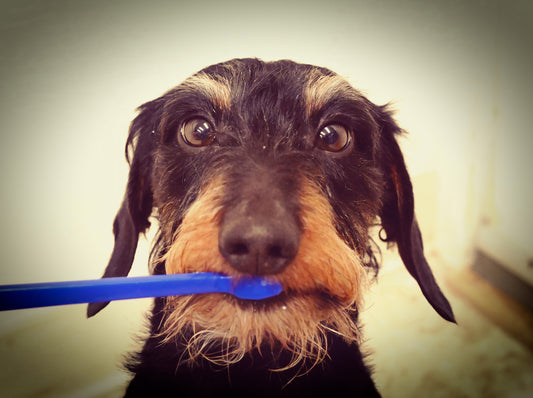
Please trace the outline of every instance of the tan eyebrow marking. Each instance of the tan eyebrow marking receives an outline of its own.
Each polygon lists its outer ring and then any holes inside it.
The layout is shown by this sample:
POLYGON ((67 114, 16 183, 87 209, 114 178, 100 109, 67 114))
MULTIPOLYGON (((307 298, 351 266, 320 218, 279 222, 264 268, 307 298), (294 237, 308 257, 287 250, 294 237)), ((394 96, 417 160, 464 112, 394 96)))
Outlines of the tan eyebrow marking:
POLYGON ((338 75, 325 75, 315 70, 309 77, 309 82, 304 89, 304 96, 307 114, 310 115, 324 106, 329 101, 335 97, 343 96, 348 97, 353 97, 354 91, 350 84, 342 77, 338 75))
POLYGON ((183 84, 191 90, 198 91, 203 95, 211 100, 213 104, 223 109, 229 109, 231 101, 229 84, 220 80, 216 80, 206 73, 201 72, 187 79, 183 84))

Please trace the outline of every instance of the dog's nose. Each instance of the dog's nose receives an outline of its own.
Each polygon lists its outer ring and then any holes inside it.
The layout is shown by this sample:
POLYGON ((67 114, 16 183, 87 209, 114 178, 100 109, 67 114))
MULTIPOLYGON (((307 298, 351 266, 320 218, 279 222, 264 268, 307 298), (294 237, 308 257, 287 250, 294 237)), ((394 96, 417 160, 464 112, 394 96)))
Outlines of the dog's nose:
POLYGON ((222 223, 219 236, 219 251, 232 267, 243 273, 258 275, 270 275, 280 273, 294 258, 298 252, 300 239, 300 231, 296 222, 288 217, 270 216, 266 215, 260 216, 256 215, 246 216, 236 211, 225 215, 222 223))

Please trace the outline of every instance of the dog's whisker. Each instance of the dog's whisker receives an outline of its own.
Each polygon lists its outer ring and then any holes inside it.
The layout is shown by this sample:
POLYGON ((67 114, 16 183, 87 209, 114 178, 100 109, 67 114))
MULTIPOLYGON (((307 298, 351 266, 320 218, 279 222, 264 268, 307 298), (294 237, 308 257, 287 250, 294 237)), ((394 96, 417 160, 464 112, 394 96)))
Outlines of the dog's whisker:
MULTIPOLYGON (((445 319, 454 321, 453 311, 435 280, 425 258, 420 232, 414 213, 413 189, 396 136, 404 132, 395 122, 389 107, 374 105, 342 77, 324 68, 287 61, 265 62, 255 59, 236 59, 206 68, 160 97, 141 106, 131 126, 126 148, 130 171, 125 198, 114 222, 115 246, 104 276, 126 275, 132 264, 139 236, 150 227, 150 216, 157 220, 158 229, 150 257, 150 270, 159 274, 210 272, 234 278, 261 276, 281 284, 284 290, 278 297, 248 301, 222 293, 157 298, 151 315, 150 334, 136 360, 128 366, 135 375, 126 392, 132 396, 203 396, 226 395, 303 396, 379 396, 360 348, 361 332, 358 320, 367 286, 377 275, 379 263, 372 232, 378 224, 382 229, 378 236, 390 244, 397 243, 399 255, 430 304, 445 319)), ((90 305, 88 315, 93 315, 105 305, 90 305)))

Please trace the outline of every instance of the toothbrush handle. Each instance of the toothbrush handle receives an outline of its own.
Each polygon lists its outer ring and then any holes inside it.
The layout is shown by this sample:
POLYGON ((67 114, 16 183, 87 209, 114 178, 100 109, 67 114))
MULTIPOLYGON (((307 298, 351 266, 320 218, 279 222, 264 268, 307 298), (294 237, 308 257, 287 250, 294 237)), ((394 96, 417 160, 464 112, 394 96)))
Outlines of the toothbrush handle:
POLYGON ((190 274, 159 275, 136 277, 123 277, 105 278, 94 280, 8 285, 0 286, 0 311, 71 304, 89 303, 151 297, 160 297, 172 295, 197 294, 215 292, 231 292, 231 282, 230 277, 211 273, 194 273, 190 274))

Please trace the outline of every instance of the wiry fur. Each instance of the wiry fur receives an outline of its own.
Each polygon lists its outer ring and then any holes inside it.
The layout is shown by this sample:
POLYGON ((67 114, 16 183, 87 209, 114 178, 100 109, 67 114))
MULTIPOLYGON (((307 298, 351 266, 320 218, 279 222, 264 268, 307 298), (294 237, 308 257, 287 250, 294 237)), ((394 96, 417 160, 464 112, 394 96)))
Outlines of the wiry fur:
MULTIPOLYGON (((346 245, 333 228, 331 207, 317 187, 311 181, 303 185, 300 200, 302 208, 303 234, 298 254, 288 269, 278 276, 273 276, 284 285, 284 295, 280 298, 271 299, 269 303, 247 303, 230 296, 210 295, 178 297, 169 298, 165 309, 168 313, 161 335, 167 342, 177 337, 182 341, 181 331, 191 329, 193 334, 186 343, 187 360, 193 361, 200 357, 221 365, 229 365, 242 359, 245 354, 266 345, 271 350, 277 349, 288 350, 294 354, 289 364, 280 364, 281 369, 292 367, 307 359, 315 364, 320 362, 327 353, 326 332, 336 333, 350 343, 358 341, 358 329, 355 323, 355 316, 362 303, 362 294, 365 288, 366 275, 357 253, 346 245)), ((216 183, 207 186, 187 212, 175 236, 174 243, 162 259, 166 266, 166 273, 211 272, 238 275, 218 252, 216 247, 205 247, 205 242, 217 241, 222 186, 216 183)))
MULTIPOLYGON (((150 269, 154 273, 216 272, 239 277, 248 273, 268 276, 282 283, 282 295, 261 301, 245 301, 222 293, 179 297, 156 298, 150 319, 150 331, 143 348, 127 366, 134 374, 126 396, 209 396, 230 394, 234 396, 379 396, 359 348, 360 332, 357 320, 370 274, 377 273, 378 266, 369 229, 380 223, 385 241, 397 244, 405 266, 418 283, 426 299, 444 319, 454 321, 452 309, 439 288, 424 257, 422 240, 416 219, 411 182, 396 138, 401 132, 387 106, 374 105, 344 79, 324 68, 287 61, 265 62, 254 59, 238 59, 207 67, 160 97, 141 106, 131 126, 126 153, 130 168, 126 195, 114 223, 115 247, 103 277, 127 275, 133 260, 139 235, 150 227, 149 216, 154 215, 160 228, 152 251, 150 269), (185 125, 198 117, 210 126, 214 135, 201 146, 191 145, 182 134, 185 125), (319 133, 332 124, 348 131, 346 146, 330 149, 319 133), (240 241, 231 241, 247 238, 244 252, 240 241)), ((108 303, 97 303, 89 305, 88 316, 94 315, 108 303)))

